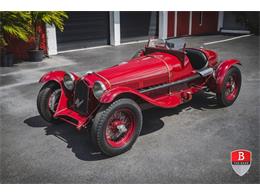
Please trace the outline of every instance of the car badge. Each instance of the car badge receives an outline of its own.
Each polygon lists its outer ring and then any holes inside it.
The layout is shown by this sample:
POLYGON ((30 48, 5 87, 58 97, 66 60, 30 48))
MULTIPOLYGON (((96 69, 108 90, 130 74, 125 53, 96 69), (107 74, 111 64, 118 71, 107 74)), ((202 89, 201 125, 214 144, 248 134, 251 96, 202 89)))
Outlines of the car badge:
POLYGON ((83 102, 83 100, 81 100, 81 101, 77 98, 75 102, 76 107, 79 108, 80 106, 83 102))
POLYGON ((240 176, 242 176, 247 173, 251 165, 252 161, 252 153, 248 150, 243 149, 239 149, 231 152, 231 165, 234 171, 240 176))

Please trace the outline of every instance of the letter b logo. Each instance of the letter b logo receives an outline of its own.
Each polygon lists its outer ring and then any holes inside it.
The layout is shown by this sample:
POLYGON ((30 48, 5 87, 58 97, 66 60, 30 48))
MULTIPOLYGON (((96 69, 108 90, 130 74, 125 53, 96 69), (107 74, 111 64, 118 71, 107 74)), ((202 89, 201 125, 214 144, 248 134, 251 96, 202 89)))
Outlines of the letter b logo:
POLYGON ((243 161, 245 159, 244 152, 238 152, 238 161, 243 161))

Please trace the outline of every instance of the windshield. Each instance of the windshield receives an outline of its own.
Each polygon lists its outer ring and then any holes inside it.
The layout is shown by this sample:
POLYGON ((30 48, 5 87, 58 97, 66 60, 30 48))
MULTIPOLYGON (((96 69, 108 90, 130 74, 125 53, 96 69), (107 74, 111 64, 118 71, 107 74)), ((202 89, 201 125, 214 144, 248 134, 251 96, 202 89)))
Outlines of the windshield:
POLYGON ((148 47, 157 48, 172 49, 177 50, 182 50, 185 46, 186 42, 185 44, 185 39, 183 38, 173 38, 169 39, 149 39, 147 47, 148 45, 148 47))
POLYGON ((161 48, 159 47, 164 48, 165 48, 166 44, 165 40, 163 39, 149 39, 148 43, 148 47, 152 47, 159 48, 157 47, 161 48))
POLYGON ((171 49, 177 50, 181 50, 185 47, 186 43, 185 39, 183 38, 170 38, 172 39, 167 39, 166 42, 167 46, 171 49))

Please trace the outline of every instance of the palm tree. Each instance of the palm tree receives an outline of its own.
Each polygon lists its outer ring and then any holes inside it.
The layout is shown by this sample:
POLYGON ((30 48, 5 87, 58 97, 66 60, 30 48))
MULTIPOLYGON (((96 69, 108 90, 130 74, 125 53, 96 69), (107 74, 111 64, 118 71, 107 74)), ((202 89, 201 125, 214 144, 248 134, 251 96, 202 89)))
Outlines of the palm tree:
POLYGON ((45 24, 50 24, 50 25, 54 24, 59 30, 63 31, 64 27, 64 19, 68 19, 68 15, 62 11, 44 11, 18 12, 12 11, 10 12, 0 12, 0 52, 2 57, 7 52, 3 52, 8 43, 6 37, 14 37, 20 39, 27 42, 32 35, 34 39, 34 50, 29 51, 32 55, 32 57, 35 53, 37 57, 37 50, 38 52, 39 58, 36 60, 40 61, 43 55, 39 48, 40 46, 40 33, 39 28, 45 24))
POLYGON ((35 50, 39 50, 40 42, 40 37, 39 26, 41 26, 45 24, 50 24, 50 25, 54 24, 59 30, 63 31, 64 29, 64 19, 67 19, 68 17, 69 16, 65 13, 67 12, 59 11, 32 11, 31 13, 30 11, 31 17, 31 31, 32 29, 33 36, 35 39, 35 50))
POLYGON ((0 19, 1 17, 0 24, 1 28, 0 35, 0 47, 2 48, 8 44, 7 42, 8 42, 5 38, 5 36, 15 37, 24 41, 28 41, 28 39, 31 33, 31 30, 28 24, 29 24, 30 18, 30 12, 25 12, 11 11, 9 12, 0 12, 0 19))
POLYGON ((6 48, 7 44, 8 46, 8 41, 7 37, 12 37, 23 40, 24 41, 28 41, 29 35, 30 37, 31 31, 29 24, 28 26, 31 17, 29 12, 23 12, 11 11, 9 12, 0 12, 0 19, 1 17, 0 24, 0 54, 1 60, 0 58, 1 66, 3 62, 3 65, 11 66, 13 62, 13 55, 9 53, 7 53, 6 48))

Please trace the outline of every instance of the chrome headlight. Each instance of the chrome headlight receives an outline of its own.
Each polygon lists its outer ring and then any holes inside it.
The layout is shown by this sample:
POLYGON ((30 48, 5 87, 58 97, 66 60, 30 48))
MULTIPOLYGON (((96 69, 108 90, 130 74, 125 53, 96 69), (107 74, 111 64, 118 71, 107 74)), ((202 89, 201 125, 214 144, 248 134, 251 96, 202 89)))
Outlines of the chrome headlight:
POLYGON ((96 98, 99 99, 106 90, 106 86, 100 81, 96 81, 94 84, 93 89, 93 93, 96 98))
POLYGON ((73 90, 74 86, 74 82, 75 80, 74 76, 70 73, 66 73, 64 76, 63 81, 65 88, 70 91, 73 90))

